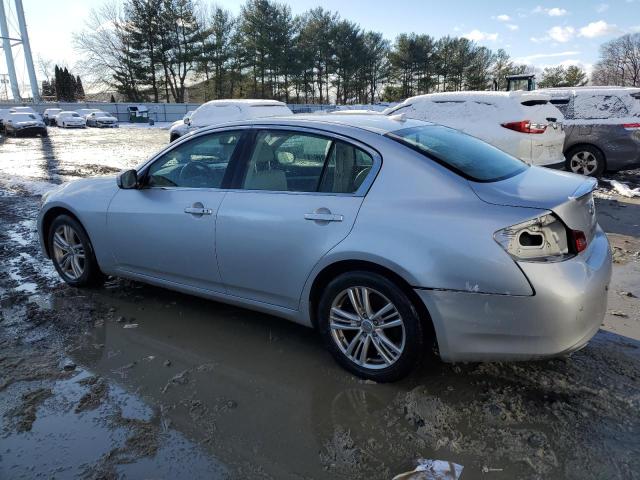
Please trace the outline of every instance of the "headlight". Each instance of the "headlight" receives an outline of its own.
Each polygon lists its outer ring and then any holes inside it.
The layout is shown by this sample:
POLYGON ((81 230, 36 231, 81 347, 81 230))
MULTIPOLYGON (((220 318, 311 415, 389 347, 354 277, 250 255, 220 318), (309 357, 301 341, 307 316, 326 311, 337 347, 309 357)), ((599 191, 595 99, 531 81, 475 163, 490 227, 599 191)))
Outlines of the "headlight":
POLYGON ((553 214, 546 214, 536 218, 496 231, 493 238, 513 257, 518 260, 542 262, 554 262, 563 260, 574 255, 569 247, 567 229, 553 214))

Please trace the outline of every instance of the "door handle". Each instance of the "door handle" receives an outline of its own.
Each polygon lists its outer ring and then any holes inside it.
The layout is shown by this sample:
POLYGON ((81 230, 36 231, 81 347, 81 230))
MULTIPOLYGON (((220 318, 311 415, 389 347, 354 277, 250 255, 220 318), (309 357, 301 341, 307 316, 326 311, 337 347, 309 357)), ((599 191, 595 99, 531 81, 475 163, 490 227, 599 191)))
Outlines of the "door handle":
POLYGON ((334 214, 328 213, 308 213, 303 216, 307 220, 317 221, 324 222, 340 222, 344 219, 343 215, 334 214))
POLYGON ((195 215, 212 215, 212 209, 201 207, 186 207, 184 210, 185 213, 195 215))

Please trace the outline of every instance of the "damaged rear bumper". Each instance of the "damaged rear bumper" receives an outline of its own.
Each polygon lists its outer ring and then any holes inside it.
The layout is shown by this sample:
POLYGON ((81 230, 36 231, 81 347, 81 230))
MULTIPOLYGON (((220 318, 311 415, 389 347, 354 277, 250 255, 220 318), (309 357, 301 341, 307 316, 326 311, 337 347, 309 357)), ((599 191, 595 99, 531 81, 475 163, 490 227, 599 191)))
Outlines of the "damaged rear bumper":
POLYGON ((577 350, 585 345, 599 329, 606 311, 607 292, 612 270, 609 243, 603 231, 599 227, 588 249, 573 258, 562 262, 552 263, 520 262, 520 267, 529 280, 535 292, 532 296, 495 295, 468 292, 416 289, 417 293, 425 304, 432 318, 442 359, 449 362, 467 361, 527 360, 560 355, 577 350))

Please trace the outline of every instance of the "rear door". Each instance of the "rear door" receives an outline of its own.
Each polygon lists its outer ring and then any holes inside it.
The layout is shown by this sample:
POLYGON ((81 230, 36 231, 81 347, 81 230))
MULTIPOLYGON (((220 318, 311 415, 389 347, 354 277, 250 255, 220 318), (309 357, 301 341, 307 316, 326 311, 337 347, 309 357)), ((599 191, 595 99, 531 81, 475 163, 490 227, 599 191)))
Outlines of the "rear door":
POLYGON ((217 223, 216 246, 221 276, 228 292, 240 297, 297 310, 303 286, 315 264, 330 250, 349 234, 363 200, 364 195, 380 163, 379 157, 367 147, 337 137, 307 129, 270 128, 256 131, 253 147, 247 155, 244 170, 238 179, 237 188, 228 192, 220 206, 217 223))

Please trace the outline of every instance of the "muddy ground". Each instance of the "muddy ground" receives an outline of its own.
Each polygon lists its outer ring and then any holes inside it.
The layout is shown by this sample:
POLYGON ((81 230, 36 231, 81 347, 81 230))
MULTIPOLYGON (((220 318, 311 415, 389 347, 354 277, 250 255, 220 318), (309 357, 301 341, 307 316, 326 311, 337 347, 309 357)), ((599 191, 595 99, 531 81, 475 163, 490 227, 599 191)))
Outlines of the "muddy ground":
MULTIPOLYGON (((386 479, 413 468, 419 458, 449 460, 464 466, 462 479, 640 479, 640 201, 623 200, 603 188, 597 201, 601 224, 610 234, 616 260, 607 316, 600 331, 587 347, 569 357, 537 362, 447 365, 435 362, 422 365, 409 379, 390 385, 377 385, 354 378, 335 365, 313 331, 276 318, 124 280, 110 279, 102 289, 80 290, 63 285, 38 249, 34 221, 39 205, 39 194, 56 184, 76 177, 109 173, 136 164, 167 142, 167 130, 122 128, 118 130, 51 131, 49 139, 0 139, 0 478, 163 478, 386 479)), ((616 177, 635 181, 638 170, 616 177)))

